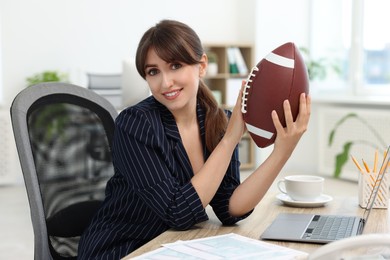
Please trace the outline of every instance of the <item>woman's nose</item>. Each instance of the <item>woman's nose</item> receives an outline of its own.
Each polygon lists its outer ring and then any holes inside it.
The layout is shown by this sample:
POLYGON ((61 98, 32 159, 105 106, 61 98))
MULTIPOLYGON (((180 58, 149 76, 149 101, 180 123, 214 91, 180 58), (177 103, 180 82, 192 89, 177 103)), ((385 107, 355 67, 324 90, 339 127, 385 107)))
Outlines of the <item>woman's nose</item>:
POLYGON ((171 74, 169 73, 161 73, 162 75, 162 86, 165 88, 170 88, 173 84, 173 79, 171 74))

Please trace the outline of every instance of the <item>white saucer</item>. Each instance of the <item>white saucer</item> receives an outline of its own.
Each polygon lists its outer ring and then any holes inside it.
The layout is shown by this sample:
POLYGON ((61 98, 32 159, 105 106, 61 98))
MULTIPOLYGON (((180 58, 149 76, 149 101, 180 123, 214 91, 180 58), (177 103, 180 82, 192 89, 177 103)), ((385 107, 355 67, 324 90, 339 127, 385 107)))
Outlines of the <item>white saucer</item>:
POLYGON ((278 194, 276 197, 286 205, 296 207, 319 207, 323 206, 327 203, 333 200, 333 199, 331 196, 323 194, 318 198, 314 201, 296 201, 290 198, 288 195, 281 193, 282 194, 278 194))

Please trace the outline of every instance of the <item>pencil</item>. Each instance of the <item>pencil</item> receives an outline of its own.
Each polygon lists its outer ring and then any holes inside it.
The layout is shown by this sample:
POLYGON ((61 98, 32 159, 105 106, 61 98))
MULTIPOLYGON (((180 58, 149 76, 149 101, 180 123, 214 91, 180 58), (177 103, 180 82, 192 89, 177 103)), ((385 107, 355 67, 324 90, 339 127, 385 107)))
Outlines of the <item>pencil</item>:
POLYGON ((363 163, 364 166, 368 174, 369 172, 370 174, 370 170, 367 164, 364 160, 365 159, 362 159, 363 163))
POLYGON ((380 171, 380 173, 384 173, 384 170, 386 169, 383 169, 388 167, 388 166, 386 162, 387 153, 387 149, 385 152, 384 150, 384 155, 381 168, 380 171))
POLYGON ((376 173, 377 172, 377 168, 378 154, 378 150, 375 151, 374 161, 373 172, 376 173))
POLYGON ((357 160, 356 160, 354 156, 351 156, 352 159, 355 164, 359 170, 362 174, 364 173, 362 168, 359 164, 357 160))
MULTIPOLYGON (((378 182, 377 184, 377 180, 371 175, 373 174, 370 174, 371 181, 368 180, 366 180, 370 182, 372 189, 373 189, 378 186, 378 190, 380 187, 378 182)), ((379 190, 377 194, 382 203, 384 203, 384 199, 382 199, 381 192, 381 190, 379 190)), ((377 178, 376 175, 375 177, 377 178)))

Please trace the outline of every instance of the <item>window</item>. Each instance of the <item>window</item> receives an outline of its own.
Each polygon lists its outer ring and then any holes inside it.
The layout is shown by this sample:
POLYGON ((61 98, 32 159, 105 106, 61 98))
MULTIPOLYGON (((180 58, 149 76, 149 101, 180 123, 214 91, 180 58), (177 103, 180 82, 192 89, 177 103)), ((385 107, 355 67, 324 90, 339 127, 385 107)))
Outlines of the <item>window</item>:
POLYGON ((363 81, 364 79, 363 89, 372 90, 379 89, 390 90, 390 35, 388 26, 390 25, 390 18, 389 14, 390 6, 390 1, 386 0, 367 0, 364 2, 363 21, 363 49, 364 53, 363 66, 363 81))
POLYGON ((390 23, 390 16, 387 11, 390 10, 390 1, 386 0, 313 0, 311 3, 311 17, 310 56, 312 60, 320 61, 326 71, 326 77, 321 80, 317 80, 318 86, 322 92, 338 92, 353 93, 357 95, 381 95, 386 94, 390 95, 390 35, 387 27, 390 23))
POLYGON ((0 108, 3 102, 3 83, 2 72, 3 70, 2 65, 3 61, 2 52, 2 46, 1 42, 2 44, 1 31, 1 18, 0 21, 0 108))

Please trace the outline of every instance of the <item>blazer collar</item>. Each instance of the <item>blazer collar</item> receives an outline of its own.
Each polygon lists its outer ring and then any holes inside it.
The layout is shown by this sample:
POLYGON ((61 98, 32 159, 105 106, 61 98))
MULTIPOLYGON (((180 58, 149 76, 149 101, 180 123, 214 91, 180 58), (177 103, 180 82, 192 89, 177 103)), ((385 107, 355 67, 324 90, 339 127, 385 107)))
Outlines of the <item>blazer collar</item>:
MULTIPOLYGON (((177 141, 181 140, 178 128, 173 116, 173 115, 165 106, 158 102, 157 101, 159 108, 162 122, 164 126, 165 130, 167 136, 177 141)), ((197 104, 197 119, 199 124, 201 137, 201 138, 204 143, 205 133, 205 113, 198 101, 197 104)))

